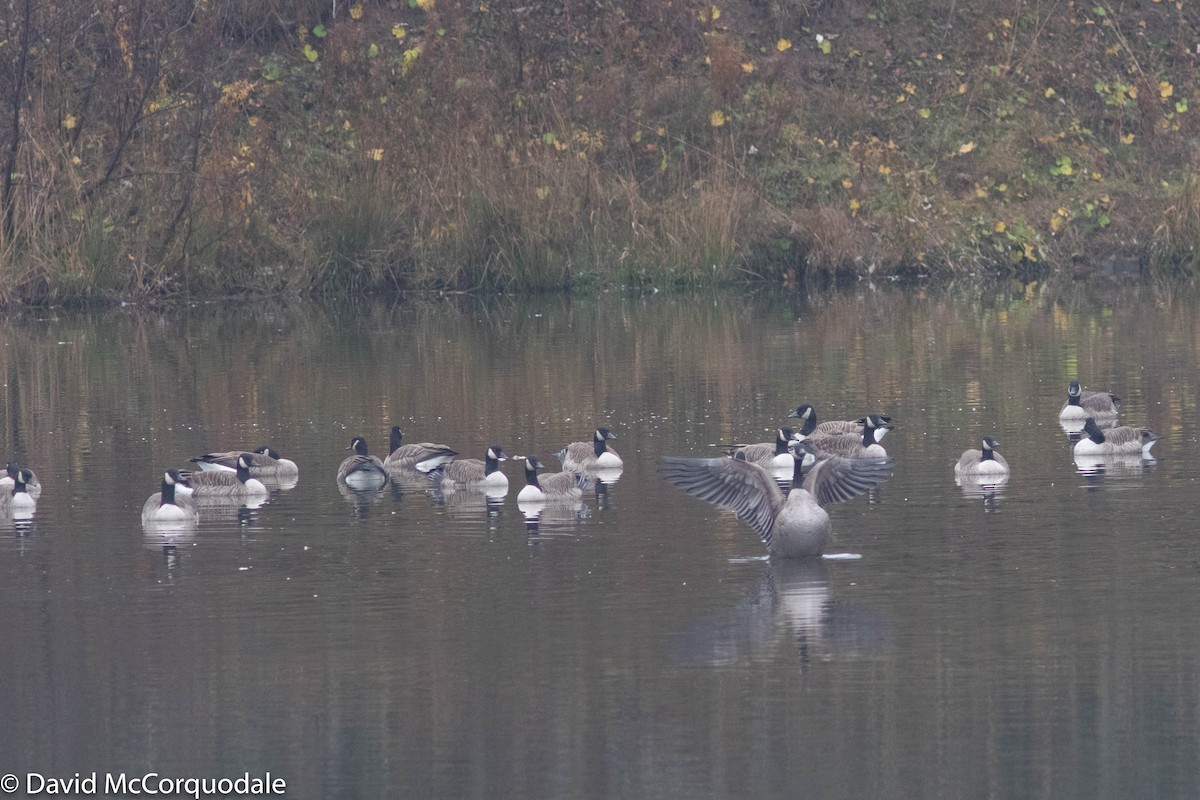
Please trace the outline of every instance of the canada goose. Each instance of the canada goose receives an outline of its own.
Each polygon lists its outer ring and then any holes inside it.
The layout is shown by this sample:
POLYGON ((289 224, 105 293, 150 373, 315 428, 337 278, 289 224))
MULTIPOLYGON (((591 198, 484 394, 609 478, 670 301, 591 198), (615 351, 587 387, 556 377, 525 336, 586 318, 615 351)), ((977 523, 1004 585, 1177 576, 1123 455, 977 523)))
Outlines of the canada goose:
POLYGON ((526 456, 525 474, 527 485, 522 488, 517 497, 518 502, 547 501, 575 501, 581 499, 584 489, 590 485, 590 479, 582 473, 564 471, 539 476, 537 471, 545 466, 535 455, 526 456))
POLYGON ((161 486, 161 491, 150 496, 142 508, 142 523, 171 522, 197 522, 199 518, 198 511, 192 497, 176 492, 177 488, 185 484, 185 480, 178 470, 170 469, 164 474, 161 486))
POLYGON ((615 450, 608 448, 606 442, 617 437, 606 428, 597 428, 594 432, 593 443, 573 442, 556 453, 556 457, 561 463, 564 470, 596 469, 621 467, 623 462, 615 450))
POLYGON ((472 459, 459 459, 442 464, 429 472, 429 476, 445 492, 466 488, 478 488, 493 491, 508 491, 508 478, 499 468, 499 462, 508 459, 500 445, 494 444, 487 449, 484 460, 472 459))
POLYGON ((770 474, 761 467, 737 459, 664 457, 661 471, 666 480, 691 495, 735 512, 738 518, 752 526, 766 545, 769 555, 798 558, 821 556, 829 539, 831 528, 830 517, 823 507, 829 503, 846 501, 879 485, 890 475, 893 462, 889 459, 857 460, 816 452, 814 466, 806 472, 803 463, 807 448, 804 442, 792 442, 794 459, 792 490, 785 496, 770 474))
POLYGON ((389 477, 383 463, 378 457, 369 455, 367 442, 362 436, 355 436, 346 449, 354 451, 354 455, 347 457, 340 465, 337 475, 338 481, 356 489, 377 489, 387 484, 389 477))
POLYGON ((1097 455, 1140 454, 1145 458, 1151 458, 1151 448, 1158 438, 1150 428, 1123 426, 1101 430, 1093 417, 1087 417, 1084 428, 1085 437, 1080 439, 1074 446, 1073 453, 1080 456, 1097 455))
MULTIPOLYGON (((4 477, 0 477, 0 493, 5 493, 15 487, 16 479, 20 468, 16 461, 11 461, 6 464, 4 477)), ((41 497, 42 487, 36 474, 31 470, 25 469, 28 474, 26 482, 26 491, 30 497, 36 500, 41 497)))
POLYGON ((880 442, 891 428, 886 423, 892 423, 892 417, 883 415, 871 414, 854 421, 844 421, 840 420, 817 422, 815 411, 810 404, 805 403, 798 406, 794 411, 789 414, 789 418, 797 418, 805 420, 799 432, 802 437, 806 438, 812 435, 831 435, 845 433, 851 433, 858 434, 862 432, 862 426, 866 425, 876 430, 874 439, 876 443, 880 442))
POLYGON ((1078 380, 1071 380, 1069 384, 1067 401, 1062 408, 1059 415, 1059 419, 1084 419, 1088 417, 1099 418, 1113 417, 1119 415, 1120 398, 1108 392, 1082 391, 1078 380))
POLYGON ((428 472, 439 465, 453 459, 459 453, 445 445, 432 443, 402 444, 403 435, 399 426, 393 426, 390 435, 390 453, 384 461, 385 469, 415 469, 421 472, 428 472))
POLYGON ((268 490, 260 480, 251 476, 250 463, 251 453, 241 453, 236 460, 236 471, 215 470, 186 473, 179 473, 187 479, 182 486, 176 489, 176 494, 189 495, 198 498, 231 498, 236 499, 267 496, 268 490))
POLYGON ((6 514, 26 512, 32 512, 36 507, 37 500, 28 490, 30 483, 35 477, 33 472, 25 467, 17 470, 11 489, 0 489, 0 513, 6 514))
POLYGON ((778 428, 776 440, 772 443, 738 444, 729 447, 727 455, 767 468, 791 468, 794 462, 794 458, 789 448, 790 442, 797 438, 792 428, 778 428))
POLYGON ((858 432, 834 434, 814 434, 804 439, 810 450, 853 459, 865 459, 886 458, 887 452, 878 441, 886 431, 895 426, 891 423, 883 421, 882 418, 873 415, 876 419, 866 418, 858 432))
POLYGON ((239 456, 246 454, 251 475, 255 477, 298 477, 298 467, 295 462, 280 457, 279 453, 265 444, 252 451, 231 451, 206 454, 189 459, 190 463, 195 463, 203 472, 214 471, 236 472, 237 461, 239 456))
POLYGON ((954 467, 955 475, 964 475, 997 476, 1009 474, 1009 466, 1003 456, 995 452, 999 447, 1000 443, 990 435, 982 438, 982 449, 969 449, 964 452, 954 467))

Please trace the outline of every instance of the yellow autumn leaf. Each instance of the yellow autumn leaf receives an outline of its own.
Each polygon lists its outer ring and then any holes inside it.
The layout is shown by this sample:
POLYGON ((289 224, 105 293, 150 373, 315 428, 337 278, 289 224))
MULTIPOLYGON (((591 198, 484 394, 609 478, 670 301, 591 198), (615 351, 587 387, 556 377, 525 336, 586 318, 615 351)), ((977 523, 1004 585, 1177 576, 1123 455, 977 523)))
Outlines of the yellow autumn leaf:
POLYGON ((861 205, 857 199, 852 198, 849 202, 849 207, 853 216, 856 216, 858 210, 860 209, 861 205))
POLYGON ((427 11, 432 9, 435 5, 435 0, 416 0, 417 6, 422 10, 427 11))
POLYGON ((350 17, 354 20, 360 20, 364 14, 363 7, 359 2, 350 7, 349 11, 350 17))
POLYGON ((961 145, 958 149, 958 154, 967 154, 973 151, 976 147, 975 143, 972 141, 961 145))
POLYGON ((1173 86, 1167 81, 1161 81, 1158 86, 1160 98, 1165 100, 1173 95, 1173 86))
POLYGON ((538 187, 534 190, 539 200, 545 200, 548 196, 550 192, 549 187, 538 187))
POLYGON ((776 49, 780 52, 784 52, 788 50, 792 47, 792 43, 789 39, 781 38, 776 42, 776 49))
POLYGON ((743 72, 748 74, 753 73, 754 69, 754 64, 747 62, 741 65, 743 72))
POLYGON ((841 181, 842 188, 849 190, 853 188, 853 183, 850 179, 846 178, 841 181))
POLYGON ((723 126, 726 122, 726 117, 722 111, 718 109, 713 111, 710 115, 710 126, 717 127, 723 126))
POLYGON ((895 102, 899 104, 907 101, 907 95, 903 94, 899 94, 895 102))
POLYGON ((1056 214, 1050 219, 1050 226, 1052 233, 1057 233, 1063 225, 1064 219, 1056 214))
POLYGON ((1056 91, 1052 87, 1048 87, 1044 93, 1045 98, 1049 99, 1054 97, 1056 95, 1056 91))
POLYGON ((407 35, 406 29, 399 24, 393 26, 391 31, 393 36, 398 40, 403 40, 407 35))
POLYGON ((1128 133, 1121 135, 1120 140, 1122 143, 1128 145, 1133 143, 1135 137, 1133 133, 1128 133))
POLYGON ((996 233, 1004 233, 1006 229, 1006 225, 1003 221, 999 221, 995 223, 994 229, 996 233))
POLYGON ((967 83, 961 83, 957 90, 959 94, 965 94, 967 90, 967 83))
POLYGON ((67 130, 71 130, 75 128, 77 124, 77 118, 73 115, 68 114, 63 121, 63 127, 67 129, 67 130))
POLYGON ((888 175, 891 173, 891 169, 886 165, 881 164, 878 168, 879 173, 882 175, 888 175))
POLYGON ((374 161, 382 161, 384 152, 383 148, 375 148, 367 150, 367 154, 370 159, 374 161))
POLYGON ((71 163, 75 165, 77 165, 81 163, 81 159, 78 155, 74 155, 71 159, 71 163))
POLYGON ((909 83, 904 86, 905 91, 909 94, 915 94, 916 90, 917 90, 915 84, 909 83))
POLYGON ((976 198, 983 199, 988 196, 988 189, 977 184, 974 190, 974 194, 976 198))
POLYGON ((711 20, 715 21, 719 19, 721 15, 720 9, 714 5, 711 8, 711 20))

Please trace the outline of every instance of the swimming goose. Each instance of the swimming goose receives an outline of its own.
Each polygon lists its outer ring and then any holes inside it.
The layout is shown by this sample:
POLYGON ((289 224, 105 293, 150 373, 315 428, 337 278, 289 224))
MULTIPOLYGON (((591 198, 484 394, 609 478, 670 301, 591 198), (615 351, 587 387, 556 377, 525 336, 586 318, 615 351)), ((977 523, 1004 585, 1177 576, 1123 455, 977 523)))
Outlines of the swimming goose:
POLYGON ((892 417, 875 414, 870 414, 863 418, 852 421, 827 421, 818 423, 815 412, 811 405, 806 403, 798 406, 794 411, 789 414, 789 418, 797 418, 805 420, 799 432, 802 437, 814 435, 831 435, 845 433, 858 434, 862 432, 862 427, 866 425, 876 430, 874 441, 878 444, 890 429, 886 424, 892 421, 892 417))
MULTIPOLYGON (((0 477, 0 492, 6 493, 15 487, 17 476, 20 468, 16 461, 11 461, 6 464, 4 477, 0 477)), ((26 483, 26 491, 35 501, 41 496, 42 487, 36 474, 31 470, 26 469, 28 476, 26 483)))
POLYGON ((161 491, 150 496, 142 508, 142 523, 171 522, 197 522, 199 518, 198 511, 192 497, 176 492, 177 488, 184 486, 185 480, 178 470, 170 469, 164 474, 161 486, 161 491))
POLYGON ((1151 458, 1150 450, 1158 438, 1150 428, 1123 426, 1101 430, 1093 417, 1087 417, 1084 426, 1085 437, 1080 439, 1075 445, 1073 451, 1076 456, 1101 455, 1140 454, 1145 458, 1151 458))
POLYGON ((821 556, 828 541, 831 529, 830 517, 823 507, 830 503, 846 501, 879 485, 890 475, 893 463, 890 459, 857 460, 816 452, 814 466, 806 471, 802 463, 807 450, 805 442, 793 442, 791 446, 794 458, 792 490, 785 496, 768 471, 756 465, 738 459, 665 457, 660 471, 666 480, 691 495, 732 511, 758 533, 770 555, 796 558, 821 556))
POLYGON ((231 451, 216 453, 209 453, 188 459, 203 471, 215 471, 236 472, 237 459, 243 455, 247 456, 251 475, 257 477, 298 477, 298 467, 295 462, 280 457, 279 453, 266 444, 252 451, 231 451))
POLYGON ((1068 399, 1060 411, 1059 419, 1084 419, 1088 417, 1099 418, 1114 417, 1119 414, 1120 398, 1108 392, 1082 391, 1078 380, 1071 380, 1068 389, 1068 399))
POLYGON ((957 476, 997 476, 1009 474, 1009 466, 1003 456, 995 452, 999 447, 1000 443, 990 435, 982 438, 982 449, 969 449, 965 451, 955 465, 954 469, 957 476))
POLYGON ((487 449, 484 460, 472 459, 464 459, 454 460, 440 465, 429 472, 429 477, 436 482, 444 492, 465 488, 481 488, 490 492, 501 491, 508 492, 508 479, 499 468, 499 462, 508 459, 500 445, 494 444, 487 449))
POLYGON ((390 453, 384 461, 385 469, 413 469, 423 472, 428 472, 441 464, 451 460, 459 453, 445 445, 432 443, 402 444, 403 435, 399 426, 393 426, 390 435, 390 453))
POLYGON ((250 461, 250 453, 241 453, 236 460, 236 468, 234 472, 219 470, 180 473, 185 479, 185 483, 176 489, 177 494, 199 498, 234 498, 265 497, 269 492, 265 485, 258 479, 251 476, 250 461))
POLYGON ((528 455, 526 459, 525 472, 526 486, 522 488, 517 497, 518 502, 549 501, 575 501, 581 498, 584 490, 592 483, 587 476, 581 473, 565 471, 538 476, 538 470, 546 466, 534 455, 528 455))
POLYGON ((569 444, 555 454, 565 470, 593 469, 621 467, 623 462, 616 451, 607 447, 606 441, 618 438, 606 428, 599 428, 594 431, 593 443, 577 442, 569 444))
POLYGON ((865 459, 884 458, 888 455, 879 441, 889 428, 895 427, 891 422, 885 422, 878 416, 873 422, 867 417, 857 433, 822 434, 813 434, 804 440, 810 451, 817 451, 854 459, 865 459))
POLYGON ((31 512, 36 508, 37 499, 28 490, 30 483, 35 477, 33 472, 26 468, 18 469, 11 489, 0 489, 0 513, 5 514, 31 512))
POLYGON ((778 428, 776 440, 772 443, 738 444, 730 446, 727 451, 727 455, 767 468, 789 468, 793 466, 794 459, 789 447, 790 442, 797 438, 792 428, 778 428))
POLYGON ((355 436, 346 449, 354 451, 354 455, 349 456, 340 464, 337 476, 338 481, 356 489, 377 489, 385 485, 389 479, 388 472, 379 458, 369 454, 367 441, 362 436, 355 436))

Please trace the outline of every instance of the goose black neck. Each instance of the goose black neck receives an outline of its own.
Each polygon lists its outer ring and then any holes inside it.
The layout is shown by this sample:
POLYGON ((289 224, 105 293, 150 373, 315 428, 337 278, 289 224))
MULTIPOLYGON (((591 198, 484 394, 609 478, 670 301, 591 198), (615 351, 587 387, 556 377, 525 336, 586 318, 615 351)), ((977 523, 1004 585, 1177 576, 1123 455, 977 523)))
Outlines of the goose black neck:
POLYGON ((1068 399, 1068 405, 1075 406, 1077 407, 1081 405, 1081 395, 1069 394, 1068 399))
POLYGON ((390 437, 390 448, 389 452, 394 452, 401 446, 402 440, 402 430, 397 426, 392 429, 390 437))
POLYGON ((161 504, 166 505, 168 504, 173 505, 175 504, 175 484, 164 480, 161 487, 161 504))
POLYGON ((1095 444, 1103 444, 1107 440, 1104 434, 1097 426, 1090 431, 1088 431, 1089 437, 1095 444))
POLYGON ((792 479, 792 490, 803 488, 804 477, 803 468, 803 464, 806 454, 802 451, 794 453, 794 463, 792 479))
POLYGON ((775 449, 775 455, 781 455, 789 452, 789 441, 781 432, 777 437, 775 449))
POLYGON ((485 476, 491 474, 496 471, 499 467, 498 459, 494 458, 489 452, 485 459, 485 476))
POLYGON ((994 453, 992 449, 985 447, 982 451, 981 461, 987 461, 994 460, 994 453))
POLYGON ((526 466, 526 479, 528 485, 536 488, 541 489, 536 468, 526 466))
POLYGON ((594 439, 594 453, 597 458, 606 452, 607 447, 606 444, 606 440, 602 437, 594 439))
POLYGON ((810 412, 799 432, 801 435, 806 437, 812 434, 816 430, 817 422, 815 412, 810 412))
POLYGON ((876 443, 875 436, 875 429, 871 427, 869 423, 864 422, 863 427, 863 439, 862 443, 864 447, 869 447, 876 443))
POLYGON ((243 465, 242 461, 240 459, 236 468, 236 476, 239 482, 244 484, 250 477, 250 472, 248 467, 243 465))

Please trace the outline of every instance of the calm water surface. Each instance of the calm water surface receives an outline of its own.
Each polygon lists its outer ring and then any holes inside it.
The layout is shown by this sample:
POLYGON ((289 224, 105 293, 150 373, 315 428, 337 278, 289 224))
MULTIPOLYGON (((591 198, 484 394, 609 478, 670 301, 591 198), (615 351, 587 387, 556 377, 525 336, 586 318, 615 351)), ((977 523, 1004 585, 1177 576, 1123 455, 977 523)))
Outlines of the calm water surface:
POLYGON ((1200 569, 1193 463, 1200 391, 1200 303, 1195 295, 1127 288, 1105 293, 1031 285, 985 291, 863 288, 839 293, 423 302, 339 310, 200 307, 166 315, 137 311, 11 317, 0 323, 0 413, 5 450, 37 470, 46 489, 33 520, 0 522, 0 772, 65 776, 93 771, 189 777, 273 773, 295 798, 632 797, 1184 798, 1200 796, 1200 569), (881 410, 899 423, 886 442, 897 472, 873 496, 835 507, 832 551, 861 559, 771 564, 750 528, 656 478, 661 454, 713 455, 718 442, 767 440, 800 401, 830 420, 881 410), (363 434, 382 456, 391 424, 479 459, 490 443, 555 464, 553 452, 606 423, 627 466, 617 483, 532 523, 515 503, 522 463, 505 463, 514 490, 497 506, 473 495, 438 499, 417 481, 366 496, 341 493, 333 477, 352 435, 363 434), (300 482, 257 509, 225 508, 186 536, 144 533, 138 511, 165 469, 200 453, 266 443, 301 464, 300 482), (1123 396, 1122 424, 1149 425, 1162 435, 1155 464, 1115 463, 1092 475, 1078 472, 1057 417, 1068 379, 1123 396), (956 487, 951 465, 986 432, 997 436, 1014 471, 1007 486, 972 493, 956 487))

